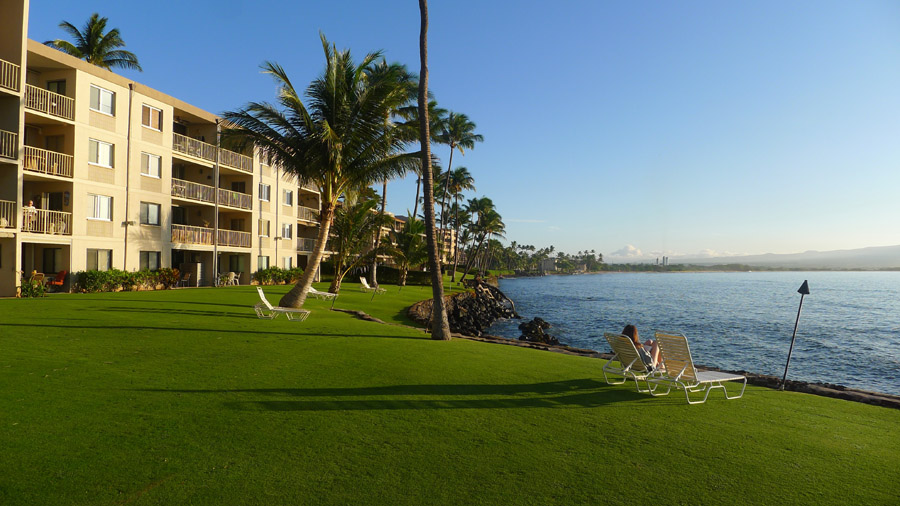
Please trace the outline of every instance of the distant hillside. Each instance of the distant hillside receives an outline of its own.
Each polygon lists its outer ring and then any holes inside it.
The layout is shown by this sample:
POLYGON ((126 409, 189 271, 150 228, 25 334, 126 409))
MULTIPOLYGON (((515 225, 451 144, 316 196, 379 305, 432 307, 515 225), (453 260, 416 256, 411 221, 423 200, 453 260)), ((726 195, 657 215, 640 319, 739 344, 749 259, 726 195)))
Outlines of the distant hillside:
POLYGON ((876 247, 848 250, 827 251, 823 252, 815 251, 793 254, 770 254, 742 256, 696 258, 681 257, 670 261, 672 263, 702 265, 733 264, 742 264, 751 266, 797 268, 870 269, 900 268, 900 245, 895 246, 876 247))

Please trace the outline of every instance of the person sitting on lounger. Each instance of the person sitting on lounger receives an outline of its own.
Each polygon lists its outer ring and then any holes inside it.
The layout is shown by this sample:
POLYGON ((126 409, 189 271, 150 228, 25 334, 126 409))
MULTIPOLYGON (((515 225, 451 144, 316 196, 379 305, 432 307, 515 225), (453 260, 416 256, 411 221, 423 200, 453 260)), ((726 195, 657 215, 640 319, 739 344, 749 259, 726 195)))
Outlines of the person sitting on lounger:
POLYGON ((644 364, 650 368, 654 369, 658 367, 659 357, 659 348, 655 341, 648 339, 645 343, 641 343, 638 336, 638 331, 634 325, 629 324, 623 329, 622 334, 630 338, 633 342, 644 364))

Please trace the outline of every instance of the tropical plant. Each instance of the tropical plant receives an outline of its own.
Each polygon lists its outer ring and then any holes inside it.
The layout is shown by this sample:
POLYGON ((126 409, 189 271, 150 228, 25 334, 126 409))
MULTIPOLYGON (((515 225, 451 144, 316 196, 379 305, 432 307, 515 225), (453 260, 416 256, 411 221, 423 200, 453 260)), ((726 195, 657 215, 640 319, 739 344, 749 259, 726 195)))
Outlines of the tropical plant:
POLYGON ((409 269, 419 266, 428 259, 428 253, 424 237, 425 231, 425 226, 423 222, 409 216, 406 222, 396 238, 396 245, 392 244, 389 237, 384 238, 382 244, 383 251, 393 259, 400 271, 398 284, 402 287, 406 285, 409 269))
POLYGON ((427 42, 428 14, 427 0, 419 0, 420 14, 420 75, 418 91, 419 125, 419 139, 421 146, 420 152, 425 198, 424 208, 428 257, 428 267, 431 274, 433 299, 432 308, 431 331, 432 339, 439 340, 450 340, 451 336, 443 292, 443 283, 435 235, 435 224, 432 164, 430 142, 431 136, 428 110, 427 106, 428 88, 427 42))
MULTIPOLYGON (((414 104, 399 109, 397 114, 403 121, 398 123, 398 126, 401 130, 406 138, 410 140, 418 140, 419 132, 419 120, 418 105, 414 104)), ((430 126, 429 130, 432 143, 438 141, 437 137, 440 133, 447 114, 447 110, 439 107, 434 99, 428 101, 428 114, 430 126)), ((417 217, 422 179, 422 174, 420 169, 416 174, 417 178, 416 194, 414 202, 413 213, 409 216, 417 217)), ((436 159, 432 158, 432 167, 436 166, 436 159)))
MULTIPOLYGON (((450 146, 450 154, 447 171, 448 173, 452 173, 452 160, 454 151, 458 150, 462 156, 465 154, 465 149, 473 149, 476 142, 483 142, 483 136, 475 133, 476 124, 470 120, 465 114, 450 112, 447 118, 443 123, 442 128, 442 132, 438 137, 438 142, 450 146)), ((440 222, 445 223, 444 214, 444 210, 446 197, 451 193, 449 191, 450 177, 444 181, 444 190, 441 202, 442 213, 440 222)), ((442 231, 441 238, 443 244, 445 234, 442 231)))
POLYGON ((475 191, 474 179, 465 167, 459 167, 449 173, 449 191, 454 200, 454 205, 450 208, 454 211, 453 218, 456 241, 454 241, 453 262, 451 274, 451 282, 455 281, 455 278, 458 261, 460 225, 459 212, 459 199, 464 191, 470 190, 475 191))
POLYGON ((325 71, 310 84, 305 93, 306 104, 280 65, 270 62, 263 63, 264 72, 273 76, 278 87, 277 104, 253 102, 236 111, 224 113, 227 124, 223 133, 226 142, 234 142, 244 150, 250 144, 289 174, 317 185, 321 190, 320 228, 308 266, 300 280, 278 303, 285 307, 302 307, 324 253, 338 200, 344 192, 395 177, 418 168, 418 153, 405 153, 406 140, 394 134, 394 124, 384 119, 410 100, 415 80, 402 65, 380 63, 382 52, 369 53, 357 65, 348 50, 339 51, 321 35, 321 40, 326 62, 325 71))
POLYGON ((362 200, 353 205, 339 207, 335 212, 332 230, 334 235, 330 243, 334 254, 332 258, 334 269, 334 277, 329 288, 330 293, 339 293, 343 278, 352 270, 360 266, 365 259, 367 250, 372 247, 372 238, 382 226, 390 225, 392 218, 375 212, 378 201, 372 198, 371 200, 362 200))
POLYGON ((52 47, 102 68, 109 69, 117 67, 141 71, 143 71, 135 54, 120 48, 125 47, 125 43, 121 37, 119 30, 114 28, 104 33, 109 18, 99 17, 99 13, 93 13, 81 31, 68 21, 62 21, 58 26, 70 35, 73 42, 60 39, 45 41, 45 45, 52 47))
POLYGON ((505 226, 500 215, 495 209, 493 202, 488 197, 483 197, 479 199, 470 199, 468 208, 470 213, 478 217, 473 222, 473 236, 475 236, 478 244, 467 261, 466 268, 460 279, 461 282, 468 274, 472 267, 476 265, 476 261, 486 239, 496 236, 502 237, 505 230, 505 226))

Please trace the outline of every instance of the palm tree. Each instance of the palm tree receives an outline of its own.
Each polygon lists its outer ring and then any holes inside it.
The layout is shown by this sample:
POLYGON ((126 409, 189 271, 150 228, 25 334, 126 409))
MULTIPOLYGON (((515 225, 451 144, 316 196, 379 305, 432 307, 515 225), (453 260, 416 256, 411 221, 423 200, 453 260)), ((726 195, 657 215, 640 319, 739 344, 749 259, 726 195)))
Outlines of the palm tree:
MULTIPOLYGON (((452 171, 452 160, 454 151, 458 149, 463 156, 465 153, 465 149, 473 149, 475 142, 483 142, 483 135, 473 133, 477 125, 464 114, 450 112, 446 120, 443 125, 443 131, 439 137, 440 142, 450 146, 451 151, 447 169, 448 173, 452 171)), ((447 187, 449 184, 449 179, 445 183, 444 198, 449 193, 447 187)), ((444 222, 443 210, 444 208, 444 199, 441 204, 442 210, 441 222, 444 222)), ((443 244, 445 234, 442 231, 441 238, 443 244)))
POLYGON ((378 201, 374 199, 365 199, 351 205, 343 205, 335 211, 332 229, 334 236, 330 243, 335 253, 332 259, 334 263, 334 277, 328 291, 334 293, 339 293, 343 278, 352 270, 362 264, 366 257, 365 253, 371 246, 371 239, 380 228, 389 223, 391 218, 375 212, 378 201))
POLYGON ((418 167, 418 154, 402 151, 407 143, 393 133, 393 124, 383 119, 408 101, 413 78, 400 64, 380 65, 375 63, 383 57, 380 52, 369 53, 359 64, 354 63, 349 50, 338 51, 322 34, 321 39, 326 62, 325 71, 310 84, 305 93, 306 105, 281 66, 267 61, 262 69, 273 76, 278 87, 277 105, 254 102, 237 111, 224 113, 228 127, 222 132, 226 141, 236 142, 240 148, 251 144, 263 155, 274 161, 287 173, 302 180, 316 184, 321 190, 320 226, 316 243, 307 267, 297 284, 281 300, 279 305, 287 307, 302 307, 323 256, 338 199, 345 192, 404 174, 418 167))
POLYGON ((495 210, 493 202, 488 197, 483 197, 479 199, 470 199, 468 208, 470 213, 477 216, 473 226, 474 234, 473 232, 474 240, 478 242, 470 258, 468 258, 466 268, 460 280, 460 283, 466 277, 471 269, 476 263, 479 251, 487 238, 496 235, 502 236, 505 227, 499 214, 495 210))
POLYGON ((396 246, 392 244, 389 237, 385 237, 382 242, 383 251, 392 258, 399 267, 399 286, 405 286, 409 269, 422 264, 428 259, 428 252, 424 238, 425 226, 423 222, 410 216, 396 238, 396 246))
POLYGON ((455 281, 455 277, 458 260, 460 224, 459 217, 459 199, 463 191, 471 190, 475 191, 474 179, 465 167, 459 167, 450 173, 449 180, 450 178, 449 190, 455 201, 455 211, 454 224, 456 241, 454 241, 453 264, 451 275, 451 283, 455 281))
POLYGON ((451 336, 444 298, 442 276, 436 243, 433 186, 432 162, 430 145, 431 139, 429 117, 427 105, 428 89, 427 44, 428 14, 427 0, 419 0, 420 14, 420 75, 418 92, 420 151, 425 197, 424 208, 427 244, 429 259, 428 264, 431 274, 433 296, 432 313, 432 339, 439 340, 450 340, 451 336))
POLYGON ((116 27, 104 33, 109 18, 99 17, 99 13, 93 13, 81 31, 69 22, 63 21, 58 26, 70 35, 74 43, 60 39, 45 41, 45 45, 52 47, 102 68, 109 69, 116 67, 142 71, 137 58, 133 53, 122 49, 125 45, 116 27))
MULTIPOLYGON (((398 116, 405 121, 399 123, 398 126, 410 140, 418 140, 419 132, 419 126, 418 105, 412 105, 398 109, 398 116)), ((438 137, 447 115, 447 110, 437 106, 437 102, 432 98, 428 103, 428 114, 430 126, 429 130, 432 142, 438 142, 438 137)), ((413 210, 412 217, 416 217, 420 198, 420 193, 422 178, 421 172, 417 172, 417 187, 413 210)), ((432 163, 435 167, 436 160, 433 159, 432 163)))

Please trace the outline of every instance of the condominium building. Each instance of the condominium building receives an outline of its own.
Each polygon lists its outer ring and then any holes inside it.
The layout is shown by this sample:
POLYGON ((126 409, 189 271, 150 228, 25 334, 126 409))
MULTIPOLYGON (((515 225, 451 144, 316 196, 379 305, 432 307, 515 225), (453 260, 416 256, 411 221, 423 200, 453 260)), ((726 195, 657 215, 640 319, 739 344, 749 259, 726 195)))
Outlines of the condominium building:
POLYGON ((172 266, 192 275, 190 285, 212 285, 221 272, 240 273, 239 283, 248 284, 251 273, 263 267, 304 267, 318 231, 319 190, 293 179, 249 152, 234 152, 219 145, 220 118, 195 106, 27 38, 28 0, 0 0, 0 148, 0 296, 15 295, 22 275, 116 268, 128 271, 172 266))

